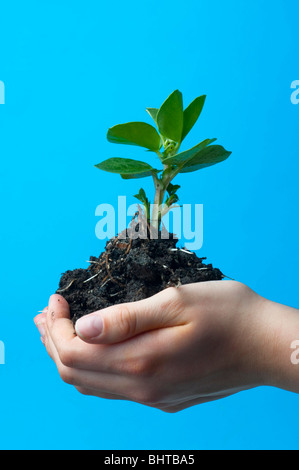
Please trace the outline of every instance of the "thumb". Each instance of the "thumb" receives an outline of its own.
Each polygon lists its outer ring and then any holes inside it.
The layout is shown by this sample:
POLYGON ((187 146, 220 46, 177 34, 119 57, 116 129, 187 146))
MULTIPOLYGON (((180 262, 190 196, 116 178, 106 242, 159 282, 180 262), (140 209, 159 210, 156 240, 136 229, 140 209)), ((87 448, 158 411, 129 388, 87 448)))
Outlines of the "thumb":
POLYGON ((172 300, 173 295, 170 295, 169 291, 173 292, 171 288, 144 300, 112 306, 82 317, 77 321, 75 327, 77 335, 86 342, 94 344, 111 344, 121 342, 147 331, 182 324, 182 320, 178 320, 178 312, 176 312, 172 300))

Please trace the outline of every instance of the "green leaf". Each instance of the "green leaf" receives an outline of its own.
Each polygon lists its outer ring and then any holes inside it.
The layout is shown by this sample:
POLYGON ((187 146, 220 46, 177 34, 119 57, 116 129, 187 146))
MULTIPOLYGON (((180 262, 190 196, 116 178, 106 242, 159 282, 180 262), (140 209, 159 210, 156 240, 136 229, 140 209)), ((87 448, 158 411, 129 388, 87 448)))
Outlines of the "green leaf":
POLYGON ((150 217, 150 203, 143 188, 141 188, 138 194, 134 195, 134 197, 140 201, 141 201, 144 206, 144 210, 146 215, 147 220, 149 221, 150 217))
POLYGON ((183 117, 184 117, 182 136, 181 140, 184 141, 183 140, 191 130, 198 119, 202 111, 206 99, 206 95, 202 95, 202 96, 196 98, 184 111, 183 117))
POLYGON ((168 207, 170 207, 172 205, 177 203, 179 199, 178 195, 176 194, 172 194, 174 195, 171 195, 167 198, 165 202, 168 207))
POLYGON ((144 162, 134 160, 125 158, 110 158, 95 166, 99 169, 105 171, 119 174, 125 179, 137 178, 141 178, 150 176, 157 171, 148 164, 144 162))
POLYGON ((199 152, 191 159, 187 161, 183 167, 180 172, 181 173, 193 172, 216 164, 222 162, 228 158, 231 154, 231 152, 227 151, 221 146, 217 145, 213 145, 205 148, 199 152))
POLYGON ((134 195, 134 197, 143 203, 146 208, 149 208, 150 203, 143 188, 141 188, 138 194, 134 195))
POLYGON ((139 193, 133 196, 142 202, 146 201, 147 199, 146 194, 143 188, 142 187, 139 191, 139 193))
POLYGON ((157 123, 159 131, 163 136, 167 138, 176 142, 180 142, 181 140, 183 128, 183 102, 182 95, 180 91, 176 90, 168 97, 162 105, 157 115, 157 123))
POLYGON ((168 183, 170 184, 168 185, 166 191, 167 189, 167 191, 170 196, 175 194, 178 189, 180 189, 181 186, 179 185, 173 185, 172 183, 168 183))
POLYGON ((148 113, 152 118, 157 125, 157 115, 159 111, 159 109, 157 108, 146 108, 146 110, 148 113))
POLYGON ((146 171, 141 173, 127 174, 121 174, 122 179, 126 179, 124 180, 131 179, 135 179, 147 177, 152 176, 152 174, 153 172, 150 172, 146 171))
POLYGON ((217 140, 218 139, 207 139, 205 140, 194 147, 188 150, 175 155, 169 157, 163 160, 163 164, 166 165, 180 165, 187 162, 195 156, 200 151, 209 145, 217 140))
POLYGON ((114 143, 140 146, 148 149, 152 151, 157 151, 161 148, 162 144, 162 140, 158 133, 154 127, 146 123, 140 122, 128 122, 130 123, 120 124, 113 127, 108 130, 107 137, 108 141, 114 143))
POLYGON ((168 196, 165 202, 169 207, 177 202, 179 199, 178 195, 176 193, 180 187, 180 185, 174 185, 170 183, 168 184, 167 190, 168 196))

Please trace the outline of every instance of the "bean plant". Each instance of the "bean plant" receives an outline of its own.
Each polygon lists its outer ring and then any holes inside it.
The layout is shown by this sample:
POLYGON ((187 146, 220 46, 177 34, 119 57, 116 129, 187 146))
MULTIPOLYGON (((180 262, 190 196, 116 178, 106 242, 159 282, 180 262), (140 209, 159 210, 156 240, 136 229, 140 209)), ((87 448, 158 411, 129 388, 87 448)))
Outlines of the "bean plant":
POLYGON ((140 146, 157 155, 160 161, 160 168, 156 168, 146 162, 127 158, 110 158, 96 165, 97 168, 108 172, 120 174, 123 179, 135 179, 149 177, 153 178, 155 193, 153 204, 151 204, 143 188, 135 196, 143 205, 148 225, 155 230, 160 230, 162 217, 175 206, 179 199, 177 192, 181 186, 171 183, 178 174, 197 171, 221 162, 227 159, 231 153, 219 145, 212 145, 217 139, 206 139, 190 149, 179 152, 182 143, 200 116, 206 100, 206 94, 195 98, 184 110, 182 93, 176 89, 164 102, 160 108, 147 108, 146 110, 155 123, 156 127, 144 122, 130 122, 116 125, 108 130, 107 137, 108 141, 112 143, 140 146))

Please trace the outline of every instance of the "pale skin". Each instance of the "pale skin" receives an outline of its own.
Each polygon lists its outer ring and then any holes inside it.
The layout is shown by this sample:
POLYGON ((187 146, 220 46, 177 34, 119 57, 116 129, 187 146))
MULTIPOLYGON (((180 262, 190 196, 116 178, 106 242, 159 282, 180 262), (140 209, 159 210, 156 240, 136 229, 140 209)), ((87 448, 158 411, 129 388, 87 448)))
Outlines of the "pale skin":
POLYGON ((299 310, 272 302, 262 297, 243 284, 233 281, 215 281, 194 284, 168 289, 148 299, 132 303, 117 305, 86 316, 74 325, 70 319, 69 307, 64 298, 58 295, 51 296, 48 307, 34 319, 49 355, 55 362, 62 380, 76 387, 80 393, 104 398, 133 401, 171 413, 199 404, 223 398, 241 391, 260 386, 272 386, 299 393, 299 366, 291 362, 291 343, 299 339, 299 310), (102 324, 102 333, 95 329, 102 324))

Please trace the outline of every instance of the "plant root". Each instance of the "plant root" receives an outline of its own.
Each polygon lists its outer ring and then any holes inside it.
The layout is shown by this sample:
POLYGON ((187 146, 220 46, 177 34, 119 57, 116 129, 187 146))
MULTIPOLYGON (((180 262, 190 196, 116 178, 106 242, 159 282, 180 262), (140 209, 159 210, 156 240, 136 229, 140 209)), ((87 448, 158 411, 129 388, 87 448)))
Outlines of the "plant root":
POLYGON ((62 293, 66 291, 72 286, 75 281, 75 279, 72 279, 70 283, 65 288, 57 290, 57 293, 62 293))

